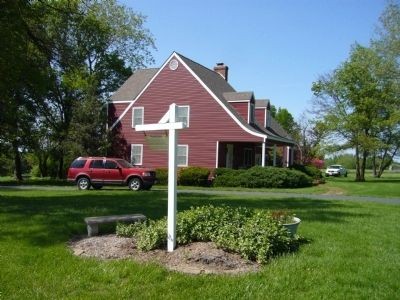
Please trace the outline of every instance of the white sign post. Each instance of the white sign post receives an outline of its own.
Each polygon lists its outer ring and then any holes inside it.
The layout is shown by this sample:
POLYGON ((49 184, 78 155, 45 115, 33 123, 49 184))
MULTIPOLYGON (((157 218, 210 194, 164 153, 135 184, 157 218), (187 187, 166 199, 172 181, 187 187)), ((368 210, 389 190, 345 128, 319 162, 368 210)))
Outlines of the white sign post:
POLYGON ((182 129, 188 127, 182 122, 176 122, 177 109, 177 105, 174 103, 170 105, 169 110, 157 124, 138 125, 134 126, 136 131, 169 130, 168 162, 168 207, 167 244, 167 249, 170 253, 175 249, 176 243, 176 224, 177 202, 177 153, 178 129, 182 129))

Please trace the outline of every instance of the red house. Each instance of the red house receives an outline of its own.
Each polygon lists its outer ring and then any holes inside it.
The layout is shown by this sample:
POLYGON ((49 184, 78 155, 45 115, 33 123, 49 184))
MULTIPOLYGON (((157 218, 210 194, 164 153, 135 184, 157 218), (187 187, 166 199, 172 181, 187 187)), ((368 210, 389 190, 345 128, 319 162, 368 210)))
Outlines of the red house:
POLYGON ((228 82, 228 67, 220 62, 211 70, 179 54, 174 52, 159 69, 145 69, 136 71, 113 95, 108 104, 108 127, 112 134, 113 155, 124 157, 137 165, 144 165, 148 167, 168 167, 168 152, 154 146, 167 140, 166 132, 136 132, 134 125, 158 123, 167 111, 171 103, 175 103, 179 106, 178 111, 179 120, 187 123, 189 127, 179 131, 178 150, 178 167, 197 166, 211 168, 223 167, 234 168, 246 168, 256 165, 267 166, 265 165, 288 166, 292 164, 295 143, 270 115, 270 104, 268 100, 256 100, 252 92, 237 92, 228 82))

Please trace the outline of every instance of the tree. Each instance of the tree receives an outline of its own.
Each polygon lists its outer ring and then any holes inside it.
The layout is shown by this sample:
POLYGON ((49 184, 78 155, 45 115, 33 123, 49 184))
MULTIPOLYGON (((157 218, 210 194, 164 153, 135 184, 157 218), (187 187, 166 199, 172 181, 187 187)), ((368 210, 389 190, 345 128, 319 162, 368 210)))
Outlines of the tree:
POLYGON ((295 139, 298 140, 299 131, 299 127, 298 125, 289 111, 285 108, 283 108, 279 107, 274 117, 276 120, 282 127, 285 131, 295 139))
POLYGON ((15 175, 18 180, 22 180, 21 159, 21 151, 34 142, 30 132, 32 127, 35 122, 35 118, 37 113, 33 99, 37 95, 43 93, 46 84, 45 75, 46 66, 43 54, 43 48, 39 38, 36 37, 30 27, 34 24, 41 24, 39 15, 35 13, 29 1, 18 0, 16 1, 0 1, 0 8, 0 101, 0 146, 14 159, 15 171, 15 175))
MULTIPOLYGON (((379 178, 385 169, 389 167, 398 153, 400 146, 400 121, 399 102, 394 101, 390 110, 398 113, 393 113, 387 116, 387 120, 380 125, 382 125, 377 134, 381 143, 374 153, 372 158, 374 175, 379 178)), ((378 27, 378 35, 376 39, 372 40, 372 47, 378 52, 380 56, 384 57, 389 60, 393 60, 397 65, 397 70, 399 70, 400 56, 400 5, 396 2, 391 1, 380 18, 380 24, 378 27)), ((393 97, 400 99, 400 85, 396 84, 397 89, 393 97)), ((393 74, 399 83, 399 73, 393 74)))
POLYGON ((391 59, 384 58, 371 48, 366 48, 357 44, 351 49, 350 58, 331 74, 321 78, 313 84, 312 89, 316 97, 314 101, 314 112, 324 126, 324 130, 334 139, 330 142, 338 143, 341 149, 351 148, 355 150, 356 164, 356 181, 365 181, 365 173, 366 161, 369 155, 382 147, 383 140, 378 137, 389 120, 396 119, 400 105, 396 93, 398 81, 398 70, 395 62, 391 59))
POLYGON ((50 129, 50 137, 52 148, 52 152, 58 162, 57 177, 62 178, 65 174, 65 155, 72 156, 79 152, 96 154, 92 152, 94 144, 98 150, 101 144, 105 155, 104 141, 106 137, 105 126, 105 120, 98 117, 90 118, 92 111, 97 117, 101 114, 105 101, 113 91, 127 79, 134 69, 141 67, 153 60, 148 49, 154 47, 152 38, 148 31, 143 28, 144 17, 123 6, 119 5, 113 0, 102 1, 90 0, 83 0, 71 1, 63 0, 61 1, 38 1, 34 3, 43 11, 46 44, 51 50, 51 54, 48 60, 48 66, 50 70, 50 86, 48 94, 44 97, 44 101, 37 101, 44 126, 50 129), (96 132, 91 141, 88 142, 87 134, 96 132), (86 118, 82 116, 83 108, 87 114, 86 118))
POLYGON ((300 117, 298 122, 296 123, 298 127, 298 131, 297 140, 300 152, 301 152, 300 159, 301 164, 306 165, 310 165, 315 159, 319 159, 323 158, 323 154, 321 148, 321 144, 323 140, 324 136, 324 131, 320 129, 324 126, 318 121, 310 120, 304 112, 300 117))

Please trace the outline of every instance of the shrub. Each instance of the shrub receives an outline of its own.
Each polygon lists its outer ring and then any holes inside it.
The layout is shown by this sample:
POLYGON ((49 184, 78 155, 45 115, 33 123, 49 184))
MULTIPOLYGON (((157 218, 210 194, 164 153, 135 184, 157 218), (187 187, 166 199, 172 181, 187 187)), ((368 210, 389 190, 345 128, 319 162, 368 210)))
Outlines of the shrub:
POLYGON ((294 164, 290 167, 294 169, 302 172, 314 179, 318 179, 316 180, 323 178, 323 174, 322 174, 321 170, 314 166, 310 165, 309 165, 294 164))
MULTIPOLYGON (((185 244, 196 241, 213 241, 220 247, 229 251, 237 253, 246 258, 251 260, 255 260, 260 263, 266 263, 271 257, 285 253, 297 249, 299 242, 298 238, 292 238, 289 233, 282 225, 280 221, 273 217, 271 213, 260 210, 250 210, 245 208, 215 207, 211 205, 194 208, 178 213, 177 218, 177 244, 185 244)), ((128 224, 117 224, 117 235, 130 236, 134 237, 138 248, 145 251, 162 247, 166 245, 167 241, 167 235, 166 231, 167 225, 166 218, 157 221, 149 220, 143 223, 128 224)))
POLYGON ((178 177, 178 179, 179 185, 188 186, 207 186, 208 184, 208 180, 210 172, 209 169, 200 167, 188 167, 180 170, 178 177))
POLYGON ((215 178, 214 183, 215 186, 245 187, 252 188, 296 188, 310 186, 312 185, 312 179, 308 176, 301 172, 284 168, 266 167, 255 166, 247 170, 237 170, 233 172, 224 172, 215 178))
POLYGON ((167 185, 168 183, 168 168, 158 168, 154 171, 156 171, 157 184, 163 185, 167 185))

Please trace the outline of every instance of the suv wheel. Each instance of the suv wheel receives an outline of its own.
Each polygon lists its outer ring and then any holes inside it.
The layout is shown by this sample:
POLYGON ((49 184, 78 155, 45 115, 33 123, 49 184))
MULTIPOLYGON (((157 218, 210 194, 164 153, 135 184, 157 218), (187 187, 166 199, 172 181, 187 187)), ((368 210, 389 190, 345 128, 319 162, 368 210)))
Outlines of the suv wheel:
POLYGON ((134 177, 136 178, 133 178, 129 181, 128 186, 131 190, 136 191, 140 190, 142 187, 142 182, 140 178, 134 177))
POLYGON ((90 187, 90 180, 86 177, 82 177, 78 179, 77 183, 78 189, 83 190, 88 190, 90 187))

